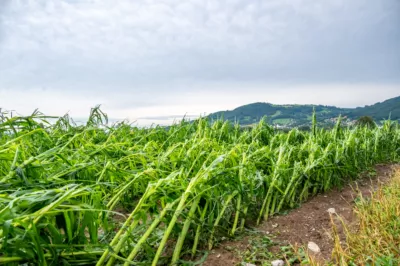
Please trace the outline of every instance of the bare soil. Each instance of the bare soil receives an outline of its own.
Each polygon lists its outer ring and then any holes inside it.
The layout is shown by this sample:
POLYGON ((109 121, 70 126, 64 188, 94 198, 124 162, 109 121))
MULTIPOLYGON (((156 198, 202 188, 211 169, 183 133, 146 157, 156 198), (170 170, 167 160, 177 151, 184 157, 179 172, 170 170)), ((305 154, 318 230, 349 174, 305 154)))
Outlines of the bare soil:
MULTIPOLYGON (((354 200, 361 192, 364 197, 369 197, 376 188, 388 181, 394 169, 400 168, 400 165, 395 165, 381 164, 376 166, 375 165, 376 175, 371 177, 371 172, 365 172, 359 180, 352 182, 341 189, 335 189, 329 192, 315 196, 304 203, 298 208, 291 211, 286 215, 274 216, 260 225, 257 229, 262 234, 273 237, 274 241, 278 243, 282 246, 292 245, 293 246, 304 246, 310 241, 314 242, 322 249, 318 260, 329 260, 333 249, 333 242, 330 236, 331 224, 330 214, 326 211, 330 208, 334 208, 337 214, 339 214, 348 225, 356 224, 356 218, 353 212, 354 200)), ((211 251, 203 265, 210 266, 221 266, 240 265, 242 259, 238 257, 238 251, 244 251, 249 248, 249 240, 252 236, 245 236, 241 240, 224 242, 217 248, 211 251)), ((339 234, 343 234, 340 222, 334 222, 338 225, 339 234)), ((280 248, 276 246, 272 248, 280 248)), ((275 259, 283 259, 278 257, 275 259)))

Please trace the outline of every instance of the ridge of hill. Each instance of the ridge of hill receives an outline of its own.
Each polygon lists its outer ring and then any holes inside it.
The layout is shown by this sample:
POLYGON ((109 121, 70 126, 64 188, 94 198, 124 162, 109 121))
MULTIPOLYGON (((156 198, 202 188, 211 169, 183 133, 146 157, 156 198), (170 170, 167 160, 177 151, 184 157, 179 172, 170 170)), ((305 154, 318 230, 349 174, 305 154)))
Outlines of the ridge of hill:
POLYGON ((221 118, 232 121, 237 122, 242 125, 248 125, 256 123, 263 117, 266 116, 269 123, 282 126, 294 126, 309 125, 311 122, 311 118, 314 107, 319 123, 327 125, 335 123, 336 120, 341 114, 345 123, 350 123, 362 116, 370 116, 378 123, 390 117, 393 120, 400 120, 400 96, 390 99, 367 106, 354 108, 341 108, 333 106, 319 105, 311 105, 290 104, 278 105, 269 103, 259 102, 249 104, 238 107, 232 110, 222 111, 210 114, 209 117, 214 118, 221 118))

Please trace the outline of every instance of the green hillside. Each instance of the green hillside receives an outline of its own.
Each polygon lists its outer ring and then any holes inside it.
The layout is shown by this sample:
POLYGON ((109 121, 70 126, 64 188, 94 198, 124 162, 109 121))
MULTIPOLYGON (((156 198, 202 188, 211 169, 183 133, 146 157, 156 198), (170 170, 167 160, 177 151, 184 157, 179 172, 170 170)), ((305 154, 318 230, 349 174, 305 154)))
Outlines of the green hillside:
POLYGON ((390 113, 391 115, 391 119, 395 120, 399 120, 400 118, 400 96, 398 97, 392 98, 380 103, 380 102, 374 104, 374 105, 362 107, 358 107, 352 110, 348 115, 351 118, 355 118, 355 119, 361 116, 369 116, 373 117, 377 121, 385 119, 389 118, 388 117, 390 113))
POLYGON ((296 126, 307 125, 311 123, 311 115, 315 107, 316 114, 319 123, 327 125, 334 124, 336 118, 340 115, 349 123, 361 116, 371 116, 374 120, 378 122, 388 118, 391 113, 391 119, 396 120, 400 120, 400 96, 370 106, 351 108, 339 108, 334 106, 314 105, 278 105, 267 103, 263 103, 259 102, 241 106, 233 110, 222 111, 211 114, 210 117, 214 119, 217 118, 223 118, 227 120, 239 122, 242 125, 249 125, 258 122, 263 116, 266 116, 269 123, 285 126, 296 126))

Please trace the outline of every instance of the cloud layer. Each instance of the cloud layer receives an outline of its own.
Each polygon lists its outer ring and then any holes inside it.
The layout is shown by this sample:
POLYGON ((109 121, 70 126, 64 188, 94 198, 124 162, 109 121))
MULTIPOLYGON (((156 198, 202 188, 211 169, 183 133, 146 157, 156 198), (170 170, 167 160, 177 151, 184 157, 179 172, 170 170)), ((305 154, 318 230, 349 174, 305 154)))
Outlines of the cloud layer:
MULTIPOLYGON (((217 95, 243 94, 264 95, 272 94, 282 88, 338 86, 345 84, 365 84, 386 87, 388 93, 400 85, 400 2, 396 0, 371 1, 363 0, 331 0, 327 1, 305 0, 280 0, 262 1, 236 0, 232 1, 216 0, 209 1, 199 0, 178 1, 174 0, 122 0, 118 1, 96 0, 4 0, 0 4, 0 91, 11 99, 18 93, 27 95, 33 91, 41 95, 58 95, 62 98, 81 99, 77 102, 104 103, 111 110, 137 109, 157 106, 163 115, 162 106, 181 104, 182 96, 202 94, 202 90, 217 95)), ((37 106, 46 108, 46 103, 37 102, 37 106)), ((22 105, 8 108, 21 109, 22 105)), ((10 105, 1 101, 0 106, 10 105)), ((266 98, 259 101, 270 101, 266 98)))

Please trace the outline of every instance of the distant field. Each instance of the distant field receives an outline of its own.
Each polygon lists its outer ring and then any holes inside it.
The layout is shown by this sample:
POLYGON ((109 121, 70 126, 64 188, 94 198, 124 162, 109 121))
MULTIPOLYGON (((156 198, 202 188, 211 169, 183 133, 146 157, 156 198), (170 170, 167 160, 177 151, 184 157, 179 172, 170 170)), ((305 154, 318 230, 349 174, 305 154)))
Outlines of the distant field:
POLYGON ((293 121, 291 120, 293 119, 289 119, 287 118, 288 119, 283 118, 279 119, 274 119, 273 122, 275 124, 287 125, 288 124, 293 121))

